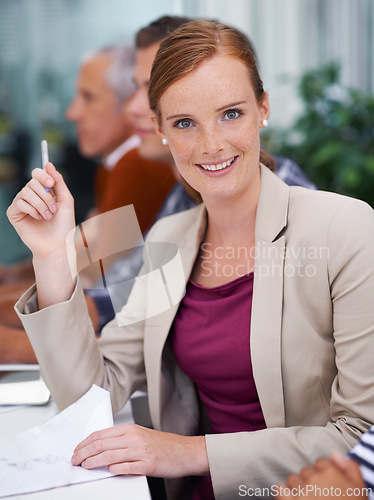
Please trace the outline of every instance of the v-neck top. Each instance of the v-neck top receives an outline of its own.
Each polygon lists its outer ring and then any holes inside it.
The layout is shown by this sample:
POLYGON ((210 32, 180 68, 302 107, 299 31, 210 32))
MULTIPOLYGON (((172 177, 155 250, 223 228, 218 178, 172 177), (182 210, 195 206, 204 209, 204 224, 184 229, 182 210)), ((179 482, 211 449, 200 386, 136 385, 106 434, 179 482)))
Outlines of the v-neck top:
MULTIPOLYGON (((195 384, 200 398, 204 404, 211 424, 211 433, 225 433, 260 430, 266 427, 253 376, 250 351, 250 332, 253 286, 253 272, 225 284, 210 288, 203 287, 190 280, 174 321, 171 336, 172 349, 179 365, 195 384)), ((208 498, 206 489, 201 495, 195 494, 194 498, 208 498)), ((197 488, 200 489, 208 478, 204 478, 197 488)))

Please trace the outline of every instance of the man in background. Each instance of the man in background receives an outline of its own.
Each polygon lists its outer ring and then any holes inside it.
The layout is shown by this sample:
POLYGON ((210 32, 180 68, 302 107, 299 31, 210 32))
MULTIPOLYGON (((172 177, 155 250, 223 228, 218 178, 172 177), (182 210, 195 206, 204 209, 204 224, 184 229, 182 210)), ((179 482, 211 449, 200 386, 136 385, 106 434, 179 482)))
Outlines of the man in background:
MULTIPOLYGON (((104 48, 85 57, 81 65, 77 79, 75 95, 66 112, 67 119, 75 123, 79 150, 83 156, 101 159, 95 178, 95 206, 88 216, 96 215, 123 206, 133 204, 135 209, 142 233, 148 229, 161 206, 164 199, 175 182, 170 167, 164 163, 155 163, 141 157, 138 153, 137 147, 141 139, 133 134, 132 120, 127 111, 128 104, 135 88, 133 84, 134 59, 135 55, 132 46, 104 48), (156 183, 159 189, 153 189, 156 183)), ((31 281, 33 278, 30 260, 4 269, 0 274, 3 282, 13 282, 27 279, 31 281)))
MULTIPOLYGON (((133 135, 132 117, 128 111, 135 88, 133 80, 135 52, 131 45, 100 50, 84 60, 79 73, 75 96, 66 112, 67 119, 75 123, 79 147, 82 154, 88 157, 97 157, 102 159, 95 176, 95 208, 89 212, 89 217, 111 211, 124 206, 133 205, 142 235, 150 227, 162 205, 163 201, 176 181, 168 164, 140 157, 137 147, 141 141, 139 136, 133 135)), ((97 229, 97 236, 95 246, 95 254, 104 256, 108 254, 107 249, 118 231, 115 218, 108 217, 105 221, 105 226, 97 229)), ((82 271, 81 276, 84 286, 88 288, 94 284, 99 277, 96 273, 97 267, 82 271)), ((107 257, 107 265, 112 257, 107 257)), ((96 225, 92 223, 91 230, 96 225)))
POLYGON ((101 163, 96 173, 95 186, 95 209, 90 215, 106 212, 130 204, 134 205, 142 233, 148 229, 175 181, 170 168, 166 163, 149 161, 141 157, 137 149, 141 142, 141 138, 133 134, 133 126, 132 117, 127 110, 135 89, 133 78, 135 53, 131 46, 104 49, 96 53, 83 63, 78 78, 76 94, 66 112, 67 119, 75 123, 79 147, 82 154, 89 157, 101 158, 101 163), (154 189, 154 183, 157 183, 158 189, 154 189))
MULTIPOLYGON (((124 206, 133 204, 141 230, 144 233, 152 223, 163 203, 164 199, 176 181, 169 164, 161 161, 141 157, 137 148, 142 139, 135 135, 131 116, 127 110, 135 89, 133 82, 134 64, 134 52, 132 47, 125 47, 103 49, 89 55, 82 62, 78 76, 75 95, 66 112, 67 118, 75 123, 79 148, 82 154, 89 157, 102 159, 96 174, 95 193, 96 205, 88 216, 92 216, 124 206)), ((27 261, 20 273, 14 273, 10 281, 19 281, 9 286, 0 286, 0 362, 10 362, 31 363, 36 361, 30 344, 13 309, 15 301, 33 281, 31 263, 27 261), (21 277, 25 275, 29 278, 25 281, 21 277)), ((98 325, 98 316, 94 301, 87 297, 88 305, 94 324, 98 325)))

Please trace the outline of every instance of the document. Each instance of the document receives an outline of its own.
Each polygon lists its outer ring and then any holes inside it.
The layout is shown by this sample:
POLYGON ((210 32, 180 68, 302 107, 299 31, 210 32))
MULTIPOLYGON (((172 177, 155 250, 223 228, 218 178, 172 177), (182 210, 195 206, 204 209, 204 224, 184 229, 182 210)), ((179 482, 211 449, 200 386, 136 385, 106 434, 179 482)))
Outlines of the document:
POLYGON ((0 497, 45 490, 56 487, 91 481, 112 476, 107 467, 90 470, 86 470, 78 466, 71 466, 71 457, 77 444, 94 431, 113 426, 113 419, 109 392, 94 385, 91 389, 78 401, 42 425, 18 434, 0 442, 0 497))

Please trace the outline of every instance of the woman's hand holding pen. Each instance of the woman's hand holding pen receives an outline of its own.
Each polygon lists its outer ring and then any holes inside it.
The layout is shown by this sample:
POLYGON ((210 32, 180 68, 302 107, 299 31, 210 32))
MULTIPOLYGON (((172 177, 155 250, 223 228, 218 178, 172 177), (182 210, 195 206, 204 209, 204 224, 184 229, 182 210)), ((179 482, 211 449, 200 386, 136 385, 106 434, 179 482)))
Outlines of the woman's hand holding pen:
POLYGON ((40 258, 47 257, 56 252, 60 252, 66 245, 66 235, 75 227, 74 216, 74 201, 61 175, 55 168, 52 163, 48 163, 46 172, 42 168, 33 169, 32 178, 16 196, 7 211, 8 218, 25 244, 29 247, 35 257, 40 258), (55 197, 52 191, 45 188, 54 188, 55 197))
POLYGON ((207 475, 209 471, 208 461, 205 440, 205 436, 184 436, 150 429, 133 424, 128 424, 114 427, 95 432, 88 437, 77 446, 72 457, 72 464, 81 466, 88 469, 104 466, 109 466, 109 471, 115 474, 134 475, 146 475, 155 477, 172 478, 194 475, 207 475))
POLYGON ((69 253, 76 250, 67 248, 67 236, 75 228, 74 205, 74 200, 65 183, 61 174, 57 171, 52 163, 46 163, 46 170, 39 168, 33 170, 32 178, 16 196, 7 211, 8 218, 25 244, 29 247, 33 254, 33 263, 38 293, 38 304, 40 309, 67 300, 71 295, 74 288, 74 277, 70 269, 69 253))

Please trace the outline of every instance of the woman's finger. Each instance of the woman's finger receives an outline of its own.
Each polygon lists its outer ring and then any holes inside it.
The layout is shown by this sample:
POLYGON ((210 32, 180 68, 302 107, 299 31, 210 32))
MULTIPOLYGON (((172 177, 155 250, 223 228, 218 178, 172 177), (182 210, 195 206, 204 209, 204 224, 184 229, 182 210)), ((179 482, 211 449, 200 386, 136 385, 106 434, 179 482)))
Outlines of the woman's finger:
POLYGON ((32 170, 31 174, 33 179, 37 180, 39 182, 44 186, 44 191, 46 187, 47 188, 49 189, 54 186, 55 182, 54 178, 46 172, 46 170, 40 168, 36 168, 32 170))
MULTIPOLYGON (((83 442, 76 448, 72 457, 72 465, 78 465, 89 458, 96 457, 109 451, 123 450, 127 450, 128 448, 126 444, 126 441, 123 436, 119 436, 114 437, 95 439, 85 443, 83 442)), ((108 465, 109 462, 104 465, 108 465)))
POLYGON ((86 446, 94 442, 95 441, 99 441, 108 438, 120 437, 126 435, 130 430, 132 426, 134 428, 139 427, 134 424, 127 424, 123 425, 115 426, 97 431, 91 434, 81 442, 77 445, 74 451, 77 451, 86 446))
POLYGON ((57 202, 66 202, 73 203, 73 198, 62 176, 51 162, 46 163, 46 173, 52 178, 54 182, 53 187, 56 197, 57 202))
POLYGON ((141 460, 140 453, 139 449, 133 448, 113 448, 112 446, 109 448, 96 455, 89 456, 79 464, 84 468, 89 469, 117 464, 122 464, 141 460))
POLYGON ((62 176, 51 162, 46 163, 46 169, 37 168, 32 171, 32 177, 38 181, 46 188, 52 188, 56 196, 56 201, 58 202, 73 201, 71 194, 62 176))
MULTIPOLYGON (((20 192, 17 196, 14 201, 14 205, 16 214, 22 214, 22 210, 26 208, 25 204, 20 204, 20 201, 24 201, 28 205, 36 210, 44 219, 48 219, 52 218, 52 214, 49 209, 48 205, 29 187, 25 186, 20 192)), ((28 208, 25 213, 29 214, 30 210, 28 208)))
POLYGON ((33 178, 26 184, 25 188, 29 188, 37 194, 44 202, 47 206, 51 213, 57 213, 57 206, 52 191, 47 191, 41 182, 35 178, 33 178))
POLYGON ((133 461, 131 462, 121 463, 109 465, 109 472, 116 475, 148 475, 145 471, 144 463, 141 461, 133 461))
POLYGON ((18 222, 28 215, 37 220, 43 220, 43 218, 37 210, 24 200, 22 199, 18 199, 15 203, 15 208, 17 209, 18 215, 18 219, 13 222, 18 222))

